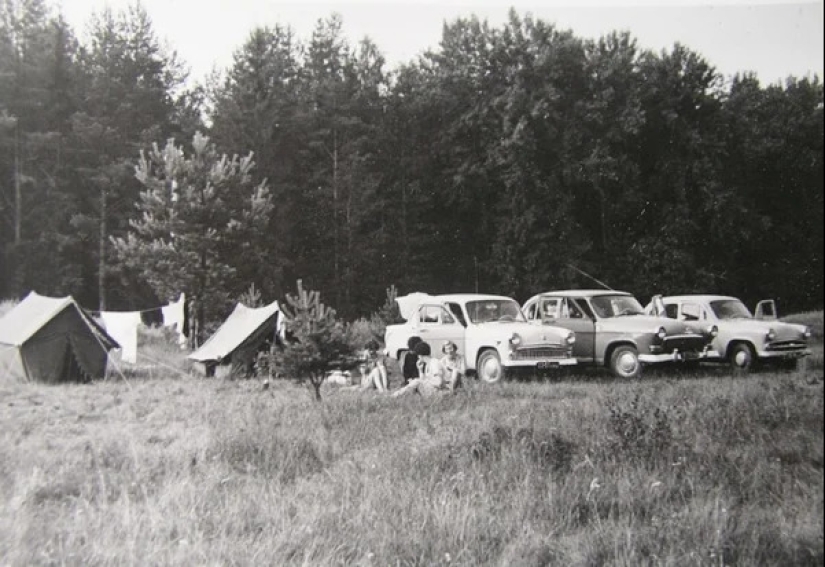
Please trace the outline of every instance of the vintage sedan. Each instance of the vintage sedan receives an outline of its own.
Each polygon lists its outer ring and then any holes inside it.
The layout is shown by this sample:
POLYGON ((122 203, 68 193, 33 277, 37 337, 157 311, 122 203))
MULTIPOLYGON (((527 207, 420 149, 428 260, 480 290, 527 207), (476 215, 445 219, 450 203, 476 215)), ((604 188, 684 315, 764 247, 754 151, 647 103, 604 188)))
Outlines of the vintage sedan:
POLYGON ((416 335, 429 344, 434 355, 440 355, 444 342, 453 341, 458 347, 458 352, 464 355, 467 369, 475 372, 482 381, 493 383, 503 379, 510 372, 517 368, 548 369, 576 365, 576 359, 571 355, 576 335, 569 330, 553 326, 537 327, 527 323, 517 302, 510 297, 481 294, 467 294, 431 295, 419 294, 413 308, 405 296, 397 299, 402 315, 407 319, 406 323, 387 326, 384 341, 387 355, 400 360, 407 349, 408 338, 416 335))
POLYGON ((807 344, 812 331, 806 326, 778 321, 774 300, 761 300, 756 307, 754 316, 738 298, 721 295, 681 295, 660 298, 662 306, 656 307, 658 296, 646 309, 649 313, 662 314, 667 318, 683 321, 696 321, 718 327, 718 333, 708 357, 708 361, 727 362, 737 370, 749 370, 756 361, 781 361, 795 365, 797 360, 811 354, 807 344))
POLYGON ((537 325, 556 325, 573 330, 577 334, 573 354, 579 363, 609 368, 616 377, 633 378, 640 376, 642 365, 674 361, 681 362, 698 360, 707 356, 711 342, 717 331, 712 324, 703 325, 698 322, 690 324, 646 315, 641 305, 630 293, 610 290, 566 290, 541 293, 529 299, 522 308, 528 321, 537 325))

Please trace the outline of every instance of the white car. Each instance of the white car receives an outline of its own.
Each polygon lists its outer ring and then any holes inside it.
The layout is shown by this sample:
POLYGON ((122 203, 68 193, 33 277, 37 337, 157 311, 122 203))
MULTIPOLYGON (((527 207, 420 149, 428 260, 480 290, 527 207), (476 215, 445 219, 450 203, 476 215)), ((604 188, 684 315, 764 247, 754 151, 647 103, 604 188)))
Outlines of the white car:
POLYGON ((417 336, 430 345, 433 355, 439 356, 445 342, 452 341, 458 346, 458 352, 464 356, 467 369, 475 372, 482 381, 493 383, 505 378, 508 371, 517 368, 545 369, 576 365, 576 359, 571 355, 576 334, 569 330, 554 326, 536 327, 526 321, 517 302, 510 297, 484 294, 467 294, 431 295, 419 294, 412 308, 407 296, 396 298, 403 316, 407 319, 406 323, 387 326, 384 340, 387 355, 400 360, 407 349, 409 337, 417 336))
POLYGON ((788 361, 795 365, 796 360, 811 354, 807 344, 812 332, 806 326, 778 321, 774 300, 763 300, 758 303, 754 315, 738 298, 721 295, 681 295, 656 298, 645 310, 673 319, 684 321, 697 321, 718 326, 718 331, 706 360, 728 363, 736 369, 747 370, 758 360, 771 360, 788 361), (661 307, 656 306, 657 301, 661 301, 661 307))

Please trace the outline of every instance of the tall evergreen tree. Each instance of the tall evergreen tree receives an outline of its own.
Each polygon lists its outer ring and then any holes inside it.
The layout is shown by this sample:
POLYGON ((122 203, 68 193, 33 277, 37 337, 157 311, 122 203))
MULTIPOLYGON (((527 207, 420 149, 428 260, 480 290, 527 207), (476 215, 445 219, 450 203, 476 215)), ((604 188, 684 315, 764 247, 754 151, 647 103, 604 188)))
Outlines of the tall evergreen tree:
POLYGON ((296 216, 296 196, 305 189, 300 157, 301 150, 306 144, 305 126, 301 118, 305 115, 300 44, 289 27, 253 29, 242 47, 236 51, 233 63, 223 81, 210 92, 212 110, 210 114, 212 139, 221 151, 237 153, 245 148, 254 152, 259 175, 267 179, 272 192, 275 207, 270 222, 270 229, 259 243, 261 253, 260 264, 268 267, 268 272, 259 284, 264 293, 277 296, 283 295, 285 278, 292 279, 295 250, 294 234, 300 224, 296 216))
POLYGON ((19 295, 35 288, 44 293, 66 293, 76 288, 77 274, 66 257, 66 240, 60 233, 66 233, 71 204, 67 199, 66 156, 67 119, 75 104, 75 61, 77 44, 64 20, 53 17, 42 0, 6 0, 0 4, 0 150, 0 239, 5 245, 0 252, 0 293, 19 295))
MULTIPOLYGON (((155 35, 150 18, 138 2, 117 15, 107 8, 91 21, 91 44, 82 57, 84 76, 83 104, 72 120, 78 179, 79 214, 73 219, 80 241, 85 243, 85 256, 96 263, 85 267, 87 276, 96 275, 96 285, 89 283, 89 287, 96 288, 98 309, 107 309, 111 273, 116 267, 109 262, 111 236, 118 236, 124 233, 140 188, 132 173, 135 157, 142 148, 148 148, 153 140, 166 138, 170 131, 176 130, 173 120, 177 111, 171 94, 184 77, 183 72, 174 55, 165 53, 155 35)), ((137 298, 115 296, 115 300, 122 305, 131 303, 137 298)), ((129 290, 130 285, 123 285, 113 289, 129 290)))
POLYGON ((129 234, 112 239, 118 262, 133 270, 140 270, 159 298, 174 299, 182 292, 195 302, 197 329, 203 333, 204 323, 220 321, 225 317, 232 302, 249 288, 248 267, 260 237, 266 230, 272 208, 271 198, 265 181, 257 182, 253 179, 254 164, 251 153, 245 157, 220 155, 207 137, 197 133, 192 140, 192 151, 189 155, 171 139, 162 149, 155 144, 149 153, 142 153, 134 176, 143 188, 135 215, 131 218, 129 234))

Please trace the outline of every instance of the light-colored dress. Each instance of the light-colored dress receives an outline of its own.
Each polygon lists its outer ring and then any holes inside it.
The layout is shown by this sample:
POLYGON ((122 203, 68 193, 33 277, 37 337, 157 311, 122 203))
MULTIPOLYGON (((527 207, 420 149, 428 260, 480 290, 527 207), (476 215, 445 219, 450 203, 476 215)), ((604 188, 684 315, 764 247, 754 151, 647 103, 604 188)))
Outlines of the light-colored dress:
POLYGON ((456 353, 454 354, 444 356, 440 361, 445 368, 447 385, 449 389, 455 389, 461 386, 462 380, 466 373, 466 366, 463 356, 456 353))
POLYGON ((411 380, 407 385, 393 393, 394 397, 417 392, 424 396, 429 396, 447 388, 447 372, 440 360, 436 358, 430 358, 427 364, 422 377, 411 380))

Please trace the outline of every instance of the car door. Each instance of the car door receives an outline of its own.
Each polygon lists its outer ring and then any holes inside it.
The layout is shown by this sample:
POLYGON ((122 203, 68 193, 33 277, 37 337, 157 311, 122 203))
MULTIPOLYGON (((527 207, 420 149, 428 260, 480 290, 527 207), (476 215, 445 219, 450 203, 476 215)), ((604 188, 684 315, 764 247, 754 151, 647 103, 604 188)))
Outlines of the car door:
POLYGON ((774 300, 767 299, 759 301, 754 311, 754 318, 762 320, 773 320, 777 319, 777 314, 774 300))
POLYGON ((440 357, 443 346, 447 341, 452 341, 458 346, 459 352, 464 352, 464 328, 455 317, 443 306, 439 304, 424 304, 419 310, 418 332, 421 339, 429 345, 433 356, 440 357))
POLYGON ((568 298, 547 298, 555 300, 555 304, 551 303, 540 309, 547 314, 545 321, 550 324, 574 331, 576 335, 576 341, 573 348, 573 356, 583 363, 592 363, 595 358, 595 320, 585 300, 581 298, 566 297, 568 298), (555 312, 556 317, 552 317, 555 312))

